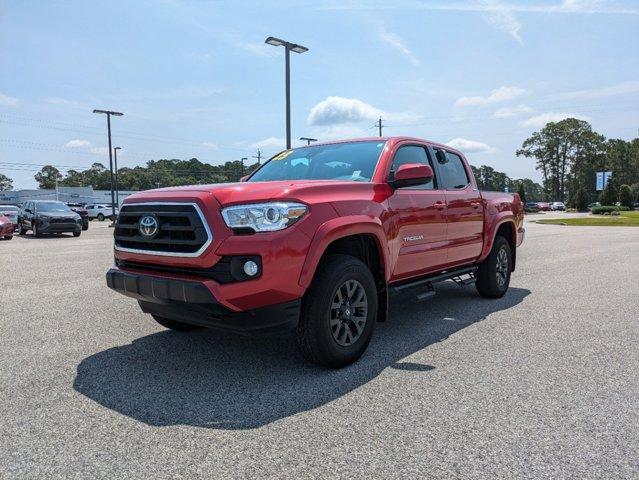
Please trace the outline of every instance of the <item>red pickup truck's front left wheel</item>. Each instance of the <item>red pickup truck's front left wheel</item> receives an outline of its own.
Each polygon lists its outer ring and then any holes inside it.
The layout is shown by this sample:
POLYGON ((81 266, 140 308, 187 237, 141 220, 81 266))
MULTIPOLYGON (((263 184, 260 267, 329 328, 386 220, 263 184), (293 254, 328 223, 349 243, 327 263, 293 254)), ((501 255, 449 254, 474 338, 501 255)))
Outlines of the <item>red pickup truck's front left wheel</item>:
POLYGON ((377 293, 373 277, 368 267, 357 258, 346 255, 330 255, 319 266, 312 283, 302 302, 300 319, 297 329, 298 344, 303 355, 308 361, 332 368, 344 367, 354 362, 364 353, 372 336, 377 314, 377 293))

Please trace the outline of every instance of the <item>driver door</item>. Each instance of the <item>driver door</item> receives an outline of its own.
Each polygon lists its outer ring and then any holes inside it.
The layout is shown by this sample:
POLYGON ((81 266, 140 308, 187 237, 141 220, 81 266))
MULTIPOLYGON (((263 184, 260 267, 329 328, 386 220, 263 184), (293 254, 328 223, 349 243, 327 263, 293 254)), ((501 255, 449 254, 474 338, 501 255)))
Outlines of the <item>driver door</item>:
MULTIPOLYGON (((446 214, 446 201, 444 191, 439 189, 437 177, 426 184, 396 189, 389 199, 389 206, 395 227, 395 241, 399 251, 393 275, 394 280, 415 276, 436 270, 445 265, 447 260, 446 235, 447 231, 446 214)), ((390 175, 402 164, 416 163, 429 165, 436 172, 429 152, 424 145, 404 144, 399 147, 394 157, 390 175)))

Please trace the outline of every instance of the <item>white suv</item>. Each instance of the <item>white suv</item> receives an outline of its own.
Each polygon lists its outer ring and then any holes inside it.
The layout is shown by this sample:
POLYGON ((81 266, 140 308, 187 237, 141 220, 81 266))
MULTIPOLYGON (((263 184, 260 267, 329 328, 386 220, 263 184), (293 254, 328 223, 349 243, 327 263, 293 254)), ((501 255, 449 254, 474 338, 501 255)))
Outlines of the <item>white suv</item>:
MULTIPOLYGON (((112 208, 110 205, 102 204, 89 204, 85 207, 88 212, 88 216, 90 220, 97 219, 102 222, 106 218, 112 218, 112 208)), ((119 212, 117 207, 115 210, 115 215, 117 216, 119 212)))

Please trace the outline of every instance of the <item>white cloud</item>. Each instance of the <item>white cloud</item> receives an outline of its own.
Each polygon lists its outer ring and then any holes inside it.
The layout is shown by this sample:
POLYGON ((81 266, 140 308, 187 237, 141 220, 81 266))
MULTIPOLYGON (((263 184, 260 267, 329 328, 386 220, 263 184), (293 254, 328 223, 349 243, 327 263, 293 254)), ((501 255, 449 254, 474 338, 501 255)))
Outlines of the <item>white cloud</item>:
POLYGON ((90 142, 86 140, 78 139, 75 139, 71 140, 65 144, 65 147, 70 148, 78 148, 87 147, 91 146, 91 142, 90 142))
POLYGON ((108 155, 109 151, 108 147, 94 147, 89 150, 90 153, 98 155, 108 155))
POLYGON ((639 81, 629 81, 598 88, 580 90, 571 92, 566 92, 551 96, 556 99, 593 99, 638 93, 639 91, 639 81))
POLYGON ((258 148, 264 150, 279 150, 285 148, 286 144, 286 140, 282 138, 272 137, 267 138, 254 143, 250 147, 256 149, 258 148))
POLYGON ((533 113, 534 109, 526 105, 521 104, 513 107, 504 107, 497 110, 492 114, 492 118, 509 118, 521 115, 533 113))
POLYGON ((211 142, 204 142, 200 145, 202 145, 202 147, 214 150, 216 150, 220 147, 215 143, 211 142))
POLYGON ((355 123, 363 121, 372 121, 376 120, 383 115, 382 111, 358 99, 335 96, 329 96, 324 100, 315 105, 311 110, 306 121, 311 125, 330 125, 348 123, 355 123))
POLYGON ((501 102, 513 99, 522 96, 528 92, 524 89, 519 87, 509 86, 503 86, 493 90, 488 96, 483 96, 461 97, 455 102, 455 106, 459 107, 472 106, 482 106, 501 102))
POLYGON ((239 46, 245 51, 254 55, 268 58, 277 56, 279 49, 275 48, 274 46, 263 43, 241 43, 239 46))
POLYGON ((522 26, 515 14, 510 9, 502 9, 490 11, 484 14, 487 21, 497 29, 508 34, 519 43, 523 43, 520 32, 522 26))
POLYGON ((19 100, 16 98, 7 95, 0 92, 0 105, 9 106, 16 106, 19 104, 19 100))
POLYGON ((557 122, 563 120, 567 118, 574 118, 582 120, 589 120, 589 118, 585 116, 577 114, 565 113, 559 113, 549 112, 531 117, 526 120, 521 122, 521 126, 525 127, 540 128, 544 127, 547 123, 552 122, 557 122))
POLYGON ((382 28, 378 34, 378 38, 383 42, 387 44, 396 49, 406 56, 414 65, 418 66, 421 62, 415 55, 412 50, 407 47, 403 39, 398 35, 394 33, 389 32, 382 28))
POLYGON ((485 143, 477 141, 461 138, 455 138, 446 143, 446 145, 461 151, 465 153, 486 153, 494 151, 494 149, 485 143))

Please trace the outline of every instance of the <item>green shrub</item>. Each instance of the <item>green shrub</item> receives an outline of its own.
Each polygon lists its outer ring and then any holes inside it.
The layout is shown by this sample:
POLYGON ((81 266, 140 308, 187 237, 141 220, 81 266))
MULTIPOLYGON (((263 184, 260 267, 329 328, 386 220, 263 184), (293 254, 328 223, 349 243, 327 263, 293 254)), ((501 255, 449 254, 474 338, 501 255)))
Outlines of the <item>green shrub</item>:
POLYGON ((626 207, 629 209, 633 209, 633 194, 630 185, 621 185, 619 192, 619 201, 621 205, 626 207))
POLYGON ((630 210, 628 208, 623 206, 621 207, 613 205, 603 205, 601 206, 596 206, 591 208, 591 213, 596 214, 609 214, 612 212, 626 211, 630 210))
POLYGON ((603 205, 613 205, 617 202, 618 198, 618 193, 616 189, 613 180, 607 182, 607 184, 600 196, 599 202, 603 205))
POLYGON ((588 212, 589 197, 588 192, 585 188, 581 187, 576 191, 574 199, 574 207, 580 212, 588 212))

